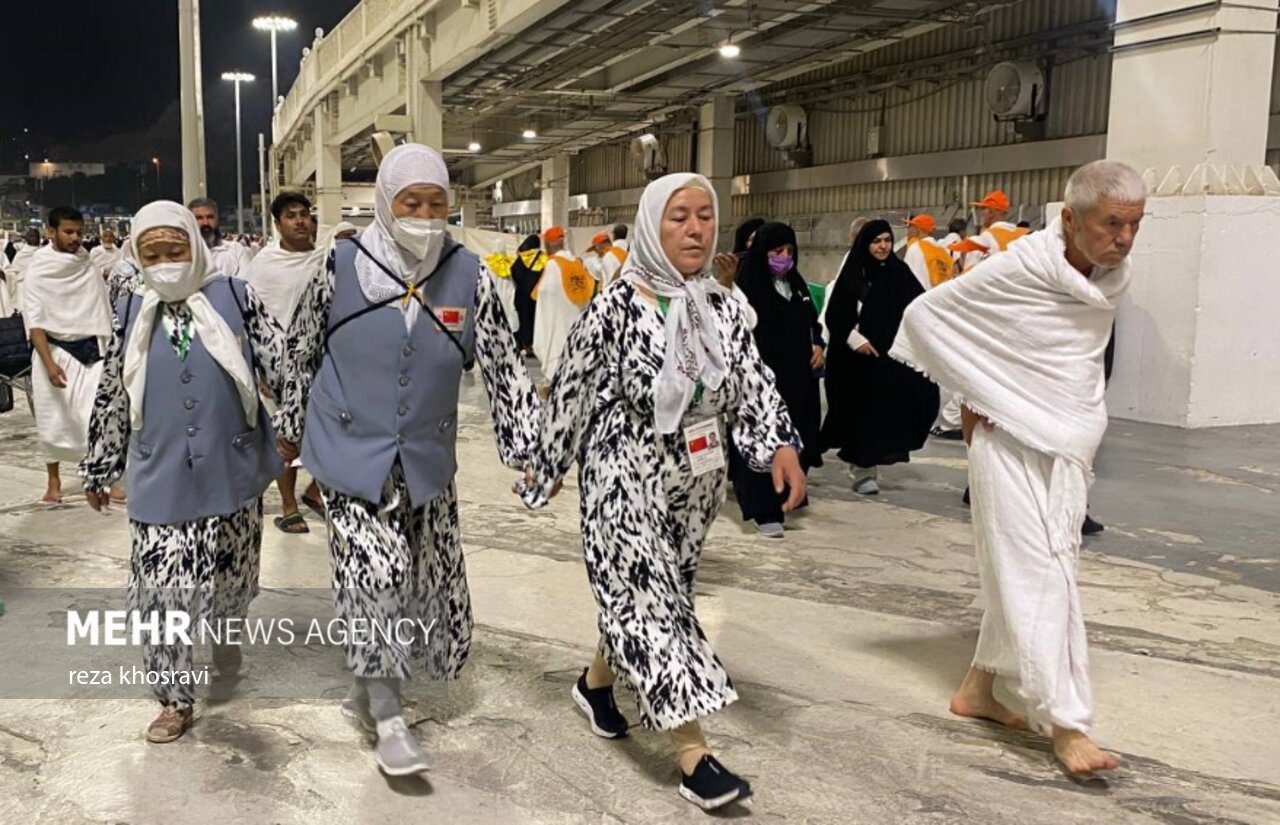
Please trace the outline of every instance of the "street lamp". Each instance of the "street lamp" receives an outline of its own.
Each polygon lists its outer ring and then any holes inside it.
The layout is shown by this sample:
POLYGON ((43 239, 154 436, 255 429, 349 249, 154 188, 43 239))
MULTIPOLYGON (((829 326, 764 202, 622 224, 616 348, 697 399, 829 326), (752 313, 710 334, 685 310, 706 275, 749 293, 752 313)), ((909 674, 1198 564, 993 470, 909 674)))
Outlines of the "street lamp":
POLYGON ((273 113, 279 100, 278 83, 277 56, 277 34, 281 32, 294 31, 299 24, 294 20, 287 17, 274 15, 256 17, 252 22, 253 28, 271 33, 272 82, 272 100, 271 109, 273 113))
POLYGON ((224 81, 232 81, 235 85, 236 156, 237 172, 237 233, 243 235, 244 231, 243 202, 243 184, 240 86, 241 82, 252 82, 255 78, 251 73, 231 71, 233 72, 224 72, 221 76, 224 81))
POLYGON ((156 175, 156 197, 160 198, 161 180, 161 164, 158 156, 153 156, 151 161, 154 166, 156 175))

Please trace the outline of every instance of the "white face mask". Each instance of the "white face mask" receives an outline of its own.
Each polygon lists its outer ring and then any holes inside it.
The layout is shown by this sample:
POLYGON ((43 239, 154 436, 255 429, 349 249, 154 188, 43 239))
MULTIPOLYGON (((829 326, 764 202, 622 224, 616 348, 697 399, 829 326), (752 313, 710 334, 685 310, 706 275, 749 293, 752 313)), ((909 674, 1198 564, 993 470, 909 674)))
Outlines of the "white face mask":
POLYGON ((191 281, 192 262, 165 262, 146 267, 144 271, 144 281, 147 286, 156 292, 162 301, 169 303, 186 300, 195 289, 196 285, 191 281))
POLYGON ((413 217, 403 217, 397 219, 391 228, 391 234, 402 248, 418 260, 426 260, 434 253, 438 253, 442 246, 446 230, 446 221, 437 219, 425 219, 413 217))

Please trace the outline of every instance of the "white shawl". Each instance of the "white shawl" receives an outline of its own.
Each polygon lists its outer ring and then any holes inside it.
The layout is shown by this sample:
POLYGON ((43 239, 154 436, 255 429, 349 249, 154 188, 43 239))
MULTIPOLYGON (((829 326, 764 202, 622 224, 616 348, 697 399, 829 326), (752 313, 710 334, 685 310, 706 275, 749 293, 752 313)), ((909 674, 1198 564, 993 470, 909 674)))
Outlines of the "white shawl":
MULTIPOLYGON (((131 243, 134 260, 142 261, 138 242, 148 230, 159 227, 174 228, 186 233, 193 257, 188 278, 175 288, 176 294, 170 296, 170 302, 184 301, 193 315, 193 337, 199 337, 211 356, 233 380, 237 388, 249 428, 256 428, 259 398, 257 384, 240 344, 222 317, 200 290, 219 274, 201 237, 194 217, 190 211, 175 202, 156 201, 140 209, 132 222, 131 243)), ((147 268, 142 268, 141 306, 126 343, 123 379, 130 402, 131 426, 136 430, 142 430, 147 364, 154 326, 162 299, 149 284, 147 268)))
POLYGON ((718 204, 712 185, 702 175, 679 173, 664 176, 650 183, 641 195, 631 249, 621 271, 620 277, 669 301, 666 319, 666 352, 655 390, 655 425, 659 433, 675 433, 693 397, 698 380, 713 391, 720 387, 727 373, 722 347, 707 300, 707 292, 720 287, 710 275, 715 251, 715 240, 713 235, 704 271, 688 279, 673 266, 662 249, 660 236, 662 217, 668 202, 678 190, 696 185, 709 193, 718 223, 718 204))
POLYGON ((291 252, 283 249, 277 237, 263 248, 247 267, 244 277, 268 310, 284 329, 288 330, 294 312, 307 286, 324 268, 330 245, 327 239, 317 244, 311 251, 291 252))
POLYGON ((1097 268, 1088 279, 1067 262, 1061 220, 1042 231, 1024 237, 968 273, 924 294, 909 306, 890 355, 922 371, 959 400, 1022 443, 1055 459, 1050 489, 1050 541, 1056 551, 1072 551, 1077 546, 1093 458, 1107 427, 1102 363, 1116 309, 1130 282, 1128 262, 1112 269, 1097 268))
POLYGON ((91 263, 89 253, 81 248, 74 253, 61 252, 52 243, 33 252, 23 276, 22 311, 26 329, 41 329, 63 339, 97 337, 104 340, 111 335, 111 315, 105 284, 98 269, 91 263))

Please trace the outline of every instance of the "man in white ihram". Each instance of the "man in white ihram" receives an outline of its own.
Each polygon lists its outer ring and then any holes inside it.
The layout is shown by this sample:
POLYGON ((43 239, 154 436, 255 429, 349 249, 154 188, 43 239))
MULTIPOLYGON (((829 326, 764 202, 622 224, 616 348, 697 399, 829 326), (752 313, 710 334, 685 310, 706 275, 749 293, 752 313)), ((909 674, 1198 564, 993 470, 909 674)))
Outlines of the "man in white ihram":
POLYGON ((1025 237, 944 288, 927 292, 909 306, 891 355, 926 372, 963 401, 964 435, 970 446, 970 479, 977 562, 985 611, 973 664, 950 703, 952 713, 1025 728, 1029 722, 995 700, 992 687, 996 674, 1016 680, 1034 728, 1052 734, 1055 756, 1074 775, 1116 768, 1118 762, 1089 739, 1093 710, 1077 565, 1093 458, 1106 429, 1103 360, 1116 308, 1130 283, 1128 257, 1143 215, 1147 187, 1134 169, 1119 162, 1097 161, 1079 169, 1068 182, 1062 216, 1043 231, 1025 237))

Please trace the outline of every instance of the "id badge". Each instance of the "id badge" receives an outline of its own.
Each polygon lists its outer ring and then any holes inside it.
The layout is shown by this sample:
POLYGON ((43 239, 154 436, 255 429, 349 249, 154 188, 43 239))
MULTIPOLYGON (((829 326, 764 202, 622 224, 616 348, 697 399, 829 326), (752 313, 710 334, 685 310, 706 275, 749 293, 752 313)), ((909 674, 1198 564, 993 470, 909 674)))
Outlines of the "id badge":
POLYGON ((713 417, 688 426, 684 429, 683 436, 692 474, 696 477, 724 468, 726 464, 725 457, 718 425, 718 417, 713 417))
POLYGON ((467 309, 455 307, 441 307, 437 309, 437 314, 443 326, 449 331, 455 333, 462 333, 464 330, 467 309))

